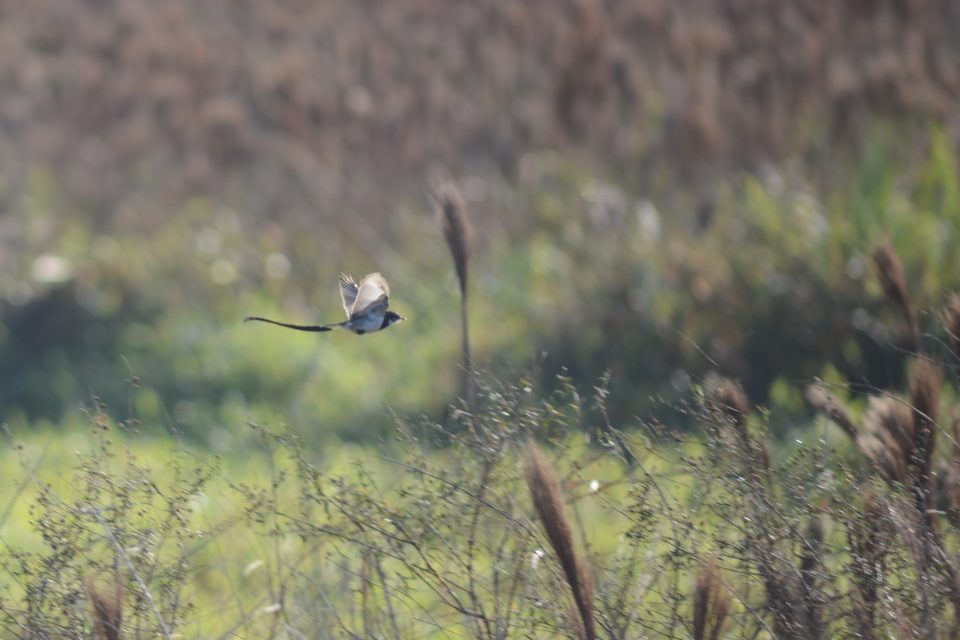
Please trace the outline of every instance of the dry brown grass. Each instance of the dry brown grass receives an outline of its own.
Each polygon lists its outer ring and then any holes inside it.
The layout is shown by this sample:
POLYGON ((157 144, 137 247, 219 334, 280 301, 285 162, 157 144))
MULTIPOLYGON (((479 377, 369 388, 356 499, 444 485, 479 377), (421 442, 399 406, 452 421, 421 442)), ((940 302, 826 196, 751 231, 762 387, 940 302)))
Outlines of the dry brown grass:
POLYGON ((544 456, 537 445, 532 440, 528 446, 528 463, 526 471, 526 480, 532 501, 556 556, 563 570, 574 599, 579 617, 583 637, 587 640, 593 640, 596 636, 593 608, 594 591, 592 577, 582 557, 576 549, 569 521, 565 513, 564 502, 559 480, 553 467, 544 456))
POLYGON ((465 300, 468 296, 468 278, 470 257, 472 252, 473 236, 473 230, 464 200, 459 190, 453 182, 443 182, 435 190, 434 197, 442 230, 453 260, 462 296, 465 300))
POLYGON ((861 513, 853 519, 848 531, 848 543, 851 554, 851 573, 856 589, 854 604, 854 617, 860 637, 868 640, 876 638, 876 618, 879 605, 879 592, 883 579, 884 561, 889 543, 888 536, 883 534, 889 527, 885 526, 886 506, 873 490, 866 490, 863 496, 861 513))
POLYGON ((786 535, 774 518, 779 508, 780 480, 774 472, 766 440, 762 433, 751 433, 748 422, 750 403, 739 384, 725 377, 706 382, 706 418, 712 426, 710 434, 719 440, 713 445, 729 451, 732 459, 736 460, 736 472, 745 502, 737 509, 750 524, 745 530, 745 549, 766 591, 767 605, 773 615, 772 631, 775 637, 796 640, 816 640, 823 638, 826 625, 822 610, 826 600, 818 579, 823 539, 819 519, 815 514, 809 519, 806 532, 799 536, 797 531, 786 535), (801 550, 799 567, 783 551, 781 543, 788 536, 798 540, 801 550))
POLYGON ((831 393, 820 384, 808 385, 806 396, 809 403, 815 410, 826 415, 846 433, 851 439, 856 440, 858 436, 858 431, 853 419, 846 407, 831 393))
POLYGON ((715 562, 711 560, 705 563, 698 572, 694 589, 694 605, 693 636, 694 640, 718 640, 726 622, 732 605, 732 599, 726 590, 717 574, 715 562))
POLYGON ((920 338, 918 318, 908 289, 902 263, 891 243, 888 241, 881 244, 874 249, 872 256, 876 273, 885 293, 896 305, 903 315, 908 329, 911 346, 916 353, 920 351, 920 338))
POLYGON ((910 380, 910 398, 912 407, 913 429, 913 452, 911 461, 914 472, 913 479, 919 509, 925 516, 931 527, 935 525, 936 517, 933 511, 933 457, 936 441, 940 389, 942 382, 942 374, 939 368, 927 359, 921 359, 917 363, 910 380))
POLYGON ((462 170, 464 161, 491 160, 504 174, 515 175, 526 152, 572 144, 604 165, 615 166, 644 154, 681 175, 712 167, 753 165, 789 152, 801 117, 817 115, 838 139, 856 137, 871 113, 948 117, 960 92, 957 33, 960 17, 951 0, 797 4, 788 0, 701 0, 617 2, 585 1, 473 4, 426 0, 417 3, 277 2, 239 4, 225 0, 203 2, 130 0, 113 12, 80 0, 58 0, 40 3, 13 3, 0 10, 0 78, 8 89, 3 103, 0 147, 12 161, 4 166, 5 177, 16 178, 33 166, 48 165, 62 180, 63 197, 118 216, 126 204, 124 219, 148 196, 168 204, 194 194, 227 194, 244 185, 253 199, 249 206, 288 216, 308 204, 344 218, 357 208, 385 211, 437 161, 462 170), (153 175, 149 185, 130 178, 153 175))
POLYGON ((116 582, 108 588, 104 589, 97 586, 93 579, 87 579, 85 586, 91 604, 94 633, 97 640, 118 640, 121 634, 123 614, 122 606, 123 588, 116 582))
POLYGON ((949 298, 941 312, 941 319, 953 355, 956 361, 955 364, 960 366, 960 294, 953 293, 949 298))
POLYGON ((473 229, 467 210, 466 204, 459 190, 452 181, 444 181, 436 187, 433 196, 439 221, 454 264, 460 291, 461 343, 464 371, 464 390, 468 405, 472 411, 476 409, 474 374, 469 333, 468 308, 468 288, 470 259, 473 241, 473 229))
POLYGON ((871 459, 888 481, 902 481, 906 479, 908 465, 914 446, 913 421, 909 404, 903 399, 891 394, 880 396, 873 396, 869 398, 864 420, 867 435, 861 448, 871 459))

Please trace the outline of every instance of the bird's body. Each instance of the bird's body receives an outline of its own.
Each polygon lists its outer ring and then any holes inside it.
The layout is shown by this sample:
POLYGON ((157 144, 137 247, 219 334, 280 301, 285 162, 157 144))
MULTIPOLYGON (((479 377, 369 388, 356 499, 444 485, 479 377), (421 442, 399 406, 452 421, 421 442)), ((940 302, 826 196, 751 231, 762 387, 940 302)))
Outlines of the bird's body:
POLYGON ((339 284, 342 303, 348 319, 343 322, 324 325, 299 325, 286 323, 255 316, 247 317, 244 321, 261 321, 301 331, 322 332, 338 329, 347 329, 358 335, 380 331, 406 318, 388 309, 389 303, 389 286, 385 278, 380 273, 372 273, 363 277, 358 285, 349 274, 341 274, 339 284))

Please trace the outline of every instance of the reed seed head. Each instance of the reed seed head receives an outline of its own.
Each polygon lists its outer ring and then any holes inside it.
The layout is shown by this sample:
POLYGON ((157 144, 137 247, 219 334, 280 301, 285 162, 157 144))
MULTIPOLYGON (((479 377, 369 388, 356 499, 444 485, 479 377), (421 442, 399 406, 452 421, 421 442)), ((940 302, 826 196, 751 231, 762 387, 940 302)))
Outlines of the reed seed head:
POLYGON ((874 248, 872 256, 875 269, 881 285, 886 295, 900 306, 906 306, 909 302, 909 296, 907 290, 905 277, 901 261, 892 245, 888 240, 874 248))
POLYGON ((86 590, 91 603, 95 639, 100 640, 119 640, 122 623, 122 601, 123 591, 121 586, 115 582, 108 592, 101 591, 96 585, 93 580, 88 578, 85 584, 86 590))
POLYGON ((436 187, 433 196, 442 230, 453 260, 462 295, 466 298, 467 290, 469 260, 472 249, 473 233, 464 199, 454 183, 450 181, 443 181, 436 187))
POLYGON ((918 471, 918 482, 927 490, 931 485, 932 456, 935 445, 936 425, 942 375, 940 369, 929 360, 919 359, 910 379, 910 398, 913 411, 913 443, 914 456, 918 471))
MULTIPOLYGON (((801 570, 806 574, 815 571, 820 561, 821 550, 824 539, 823 523, 820 517, 815 515, 807 522, 806 534, 804 538, 805 546, 801 561, 801 570)), ((809 579, 805 574, 804 580, 809 579)))
POLYGON ((828 391, 820 384, 808 385, 806 396, 809 403, 815 410, 825 415, 845 432, 851 439, 856 440, 858 431, 852 417, 847 409, 838 398, 828 391))
POLYGON ((701 567, 697 575, 694 590, 694 619, 693 623, 694 631, 693 636, 694 640, 715 640, 719 638, 731 608, 731 598, 729 594, 724 588, 717 574, 714 560, 710 560, 701 567))
POLYGON ((533 504, 543 525, 549 541, 559 561, 572 592, 580 618, 584 639, 593 640, 596 636, 593 614, 593 585, 591 577, 581 557, 576 550, 570 525, 565 512, 560 482, 553 467, 544 456, 537 445, 531 440, 528 447, 528 463, 526 471, 526 481, 533 504))
POLYGON ((903 481, 914 449, 914 422, 911 408, 903 399, 890 395, 869 397, 867 409, 863 419, 863 423, 869 436, 858 441, 864 451, 880 469, 887 480, 903 481))
POLYGON ((900 309, 907 323, 915 349, 919 351, 919 328, 917 319, 908 290, 901 260, 890 242, 886 241, 874 249, 872 256, 874 267, 881 285, 885 293, 900 309))
POLYGON ((948 299, 941 313, 941 319, 953 354, 957 361, 960 362, 960 294, 954 293, 948 299))
POLYGON ((734 426, 740 431, 745 431, 747 418, 751 409, 747 398, 742 388, 738 383, 726 378, 721 378, 709 384, 709 391, 711 399, 723 418, 730 424, 734 426))

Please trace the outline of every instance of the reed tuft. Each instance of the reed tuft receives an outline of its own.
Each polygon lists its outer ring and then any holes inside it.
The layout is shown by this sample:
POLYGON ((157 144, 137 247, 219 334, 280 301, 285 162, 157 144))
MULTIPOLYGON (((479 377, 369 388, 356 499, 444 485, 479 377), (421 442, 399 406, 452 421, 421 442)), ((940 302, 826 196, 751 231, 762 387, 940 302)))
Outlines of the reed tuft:
POLYGON ((101 591, 90 577, 85 584, 88 596, 91 603, 95 640, 119 640, 122 622, 122 603, 123 591, 119 583, 115 582, 108 592, 101 591))
POLYGON ((866 489, 863 494, 862 511, 853 519, 848 528, 848 543, 851 554, 851 574, 856 590, 853 611, 853 615, 859 636, 865 640, 873 640, 877 637, 875 620, 879 603, 879 592, 883 579, 886 544, 884 533, 886 526, 886 508, 873 489, 866 489))
POLYGON ((465 379, 464 384, 467 401, 471 411, 475 411, 475 391, 467 309, 469 265, 473 241, 473 229, 469 219, 465 202, 456 185, 451 181, 442 181, 434 188, 433 197, 439 221, 454 264, 461 295, 461 342, 465 379))
POLYGON ((806 397, 810 405, 817 411, 825 415, 838 426, 852 439, 856 442, 858 435, 858 430, 849 412, 839 399, 827 390, 820 384, 814 384, 807 387, 806 397))
POLYGON ((948 299, 941 313, 941 318, 943 325, 948 337, 948 341, 952 352, 957 362, 960 363, 960 294, 954 293, 948 299))
POLYGON ((755 437, 750 433, 747 421, 750 411, 750 403, 743 389, 739 383, 731 379, 712 375, 705 384, 707 393, 708 406, 715 420, 719 423, 733 427, 736 439, 735 444, 741 451, 753 479, 769 484, 771 480, 772 463, 769 447, 764 439, 755 437))
POLYGON ((693 636, 694 640, 718 640, 731 609, 732 600, 728 592, 724 588, 717 574, 714 560, 711 560, 701 567, 697 575, 694 590, 694 607, 693 636))
POLYGON ((887 482, 905 481, 914 445, 914 428, 912 410, 906 401, 893 395, 883 396, 871 396, 868 400, 868 406, 863 418, 866 434, 856 442, 860 448, 871 460, 887 482))
POLYGON ((913 453, 911 462, 914 469, 914 485, 918 500, 918 509, 927 514, 931 523, 935 519, 930 510, 932 506, 932 457, 936 442, 936 424, 942 375, 940 369, 929 360, 922 359, 917 362, 910 379, 910 397, 913 414, 913 453))
POLYGON ((587 640, 594 640, 596 634, 593 613, 593 586, 592 579, 582 558, 576 550, 570 525, 565 512, 560 483, 555 471, 543 455, 538 446, 531 440, 528 447, 528 463, 526 471, 526 482, 532 501, 552 547, 563 570, 574 599, 580 618, 583 636, 587 640))
POLYGON ((712 398, 716 406, 725 420, 739 431, 745 433, 747 425, 747 417, 750 411, 750 406, 746 396, 741 386, 732 380, 726 378, 722 378, 713 383, 711 391, 712 398))
POLYGON ((442 230, 453 260, 462 296, 466 299, 468 288, 468 272, 470 257, 472 252, 473 230, 468 216, 465 202, 460 192, 454 183, 450 181, 444 181, 437 186, 434 193, 434 198, 442 230))
POLYGON ((907 324, 913 349, 918 353, 920 349, 919 328, 917 316, 908 291, 902 263, 891 243, 886 241, 875 248, 872 255, 875 270, 881 285, 885 293, 899 308, 907 324))
POLYGON ((817 515, 813 515, 808 522, 804 538, 800 564, 802 591, 807 610, 806 618, 813 626, 811 630, 811 637, 823 637, 823 630, 822 626, 824 598, 818 587, 818 577, 822 574, 824 533, 822 519, 817 515))

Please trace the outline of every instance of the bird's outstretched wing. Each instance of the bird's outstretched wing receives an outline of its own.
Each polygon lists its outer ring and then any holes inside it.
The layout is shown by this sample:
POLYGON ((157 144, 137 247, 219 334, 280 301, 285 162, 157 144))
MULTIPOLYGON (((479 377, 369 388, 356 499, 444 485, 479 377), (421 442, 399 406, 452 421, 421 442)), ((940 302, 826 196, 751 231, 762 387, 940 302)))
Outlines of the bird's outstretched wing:
POLYGON ((368 314, 382 314, 386 312, 389 302, 389 286, 385 278, 379 273, 371 273, 361 279, 350 314, 351 319, 368 314))
POLYGON ((348 318, 352 315, 353 310, 358 293, 359 288, 350 274, 342 273, 339 279, 339 285, 343 308, 348 318))

